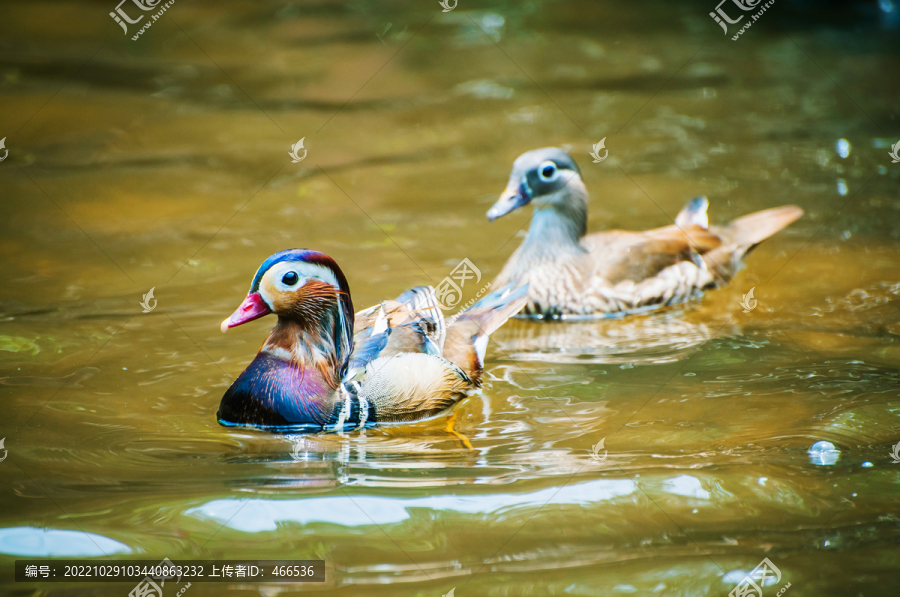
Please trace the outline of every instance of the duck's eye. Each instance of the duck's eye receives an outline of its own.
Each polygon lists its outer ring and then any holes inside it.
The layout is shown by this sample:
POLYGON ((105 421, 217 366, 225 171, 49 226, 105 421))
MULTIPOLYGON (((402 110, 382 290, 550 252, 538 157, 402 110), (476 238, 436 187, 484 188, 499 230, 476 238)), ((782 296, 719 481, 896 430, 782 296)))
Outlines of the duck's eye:
POLYGON ((549 161, 545 161, 539 166, 538 173, 541 180, 545 182, 549 182, 554 180, 558 174, 558 170, 556 166, 553 162, 549 161))
POLYGON ((282 283, 287 286, 293 286, 298 282, 299 278, 298 274, 292 271, 285 274, 282 279, 282 283))

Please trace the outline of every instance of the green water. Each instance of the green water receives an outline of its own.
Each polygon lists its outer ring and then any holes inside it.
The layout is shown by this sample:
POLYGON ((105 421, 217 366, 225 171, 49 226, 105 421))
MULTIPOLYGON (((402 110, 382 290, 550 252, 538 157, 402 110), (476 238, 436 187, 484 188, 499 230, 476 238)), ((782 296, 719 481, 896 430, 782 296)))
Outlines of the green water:
POLYGON ((323 593, 339 596, 504 596, 725 595, 765 556, 783 575, 764 595, 811 596, 894 596, 900 586, 900 465, 892 464, 891 447, 900 441, 900 193, 900 168, 887 153, 900 138, 897 35, 863 12, 845 20, 826 9, 797 12, 779 2, 735 42, 708 17, 716 2, 587 2, 469 3, 443 14, 437 1, 414 3, 177 2, 134 42, 108 15, 115 1, 4 3, 0 33, 0 131, 10 155, 0 163, 0 388, 6 456, 0 467, 0 593, 11 595, 126 595, 134 584, 13 583, 14 554, 155 559, 323 559, 329 570, 325 585, 192 584, 186 595, 323 593), (491 338, 483 391, 458 405, 454 427, 473 448, 445 430, 448 419, 348 434, 293 437, 222 428, 214 418, 222 393, 254 356, 270 327, 266 319, 220 334, 219 323, 239 305, 260 262, 278 250, 302 246, 328 252, 343 267, 358 310, 419 284, 437 284, 467 257, 483 277, 463 288, 465 302, 496 275, 527 229, 528 209, 488 224, 484 214, 504 188, 512 161, 523 151, 548 145, 569 146, 591 193, 589 230, 666 226, 690 197, 708 195, 712 223, 791 202, 806 209, 805 217, 755 250, 731 286, 688 306, 619 321, 566 324, 511 322, 491 338), (814 464, 806 450, 823 439, 841 452, 833 465, 814 464), (587 152, 603 137, 610 157, 594 164, 587 152), (287 152, 302 137, 307 156, 294 164, 287 152), (751 287, 759 304, 747 314, 739 303, 751 287), (151 287, 158 306, 144 314, 139 303, 151 287), (837 155, 839 138, 851 144, 846 159, 837 155))

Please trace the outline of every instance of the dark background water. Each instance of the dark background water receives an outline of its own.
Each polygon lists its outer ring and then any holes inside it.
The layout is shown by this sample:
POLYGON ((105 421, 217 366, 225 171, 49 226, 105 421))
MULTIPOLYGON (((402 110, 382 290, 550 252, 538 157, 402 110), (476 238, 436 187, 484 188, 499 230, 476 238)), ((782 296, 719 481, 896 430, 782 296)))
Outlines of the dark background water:
POLYGON ((7 458, 0 465, 0 584, 11 595, 126 595, 131 584, 14 584, 10 565, 21 555, 69 557, 324 559, 329 567, 326 585, 193 584, 188 595, 318 593, 339 595, 536 595, 725 595, 766 556, 783 574, 765 597, 792 583, 786 595, 896 596, 900 582, 900 465, 892 464, 891 447, 900 442, 899 169, 887 153, 900 138, 900 59, 896 2, 793 2, 779 0, 735 42, 709 17, 717 2, 467 2, 444 14, 438 2, 205 2, 178 0, 134 42, 109 16, 113 1, 0 3, 0 133, 10 154, 0 165, 0 377, 7 458), (620 321, 558 325, 513 322, 492 337, 484 390, 456 408, 455 428, 474 448, 446 431, 447 418, 364 433, 289 437, 221 428, 214 416, 222 392, 255 354, 269 327, 265 320, 220 335, 217 324, 240 304, 259 262, 284 247, 310 247, 332 254, 346 273, 358 309, 418 284, 437 284, 465 257, 478 267, 484 278, 463 293, 465 301, 498 272, 528 226, 526 210, 489 224, 483 215, 505 185, 511 163, 522 151, 550 145, 569 147, 592 194, 589 229, 665 226, 691 196, 708 195, 712 223, 790 202, 804 207, 806 217, 757 248, 732 286, 682 308, 620 321), (818 440, 832 441, 840 453, 833 465, 816 464, 806 451, 818 440), (610 158, 594 165, 587 152, 603 137, 610 158), (287 151, 302 137, 308 155, 294 164, 287 151), (138 303, 152 287, 159 306, 145 314, 138 303), (739 302, 752 287, 759 306, 745 314, 739 302))

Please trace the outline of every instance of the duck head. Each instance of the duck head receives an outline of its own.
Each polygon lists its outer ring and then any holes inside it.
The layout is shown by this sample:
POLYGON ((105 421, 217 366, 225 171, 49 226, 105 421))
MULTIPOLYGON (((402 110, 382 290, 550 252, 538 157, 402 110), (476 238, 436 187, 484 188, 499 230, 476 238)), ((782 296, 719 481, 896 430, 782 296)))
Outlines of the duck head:
POLYGON ((324 253, 303 249, 291 249, 276 253, 264 261, 257 271, 248 294, 238 309, 220 325, 222 332, 272 313, 286 322, 293 322, 304 328, 309 328, 321 323, 324 315, 333 312, 344 320, 346 330, 352 338, 353 308, 346 278, 334 260, 324 253))
POLYGON ((256 358, 226 392, 219 409, 219 421, 224 424, 280 425, 314 423, 327 416, 328 402, 339 386, 347 368, 353 344, 354 311, 346 278, 333 259, 323 253, 302 249, 292 249, 273 254, 259 267, 246 297, 236 311, 220 325, 224 331, 274 313, 278 319, 256 358))
POLYGON ((570 203, 573 197, 582 197, 586 195, 578 167, 569 155, 561 149, 552 147, 528 151, 515 160, 507 187, 498 200, 487 213, 488 220, 492 221, 534 201, 536 209, 558 206, 563 207, 570 203))

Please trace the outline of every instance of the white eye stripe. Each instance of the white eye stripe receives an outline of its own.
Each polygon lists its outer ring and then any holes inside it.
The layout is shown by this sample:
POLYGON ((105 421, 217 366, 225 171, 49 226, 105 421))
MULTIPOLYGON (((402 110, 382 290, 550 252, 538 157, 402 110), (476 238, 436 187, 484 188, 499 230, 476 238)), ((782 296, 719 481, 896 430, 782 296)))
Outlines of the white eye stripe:
POLYGON ((330 269, 314 264, 302 262, 282 262, 273 266, 265 276, 271 279, 280 281, 284 276, 290 272, 295 272, 302 279, 314 278, 330 284, 336 287, 339 287, 337 280, 333 273, 330 269))
POLYGON ((273 298, 270 293, 274 291, 286 291, 291 292, 300 288, 312 278, 330 284, 339 290, 340 287, 334 274, 330 269, 319 265, 295 261, 285 261, 274 265, 264 275, 260 285, 259 291, 262 297, 270 307, 273 303, 273 298), (294 271, 298 277, 298 283, 289 286, 283 282, 284 275, 294 271))

